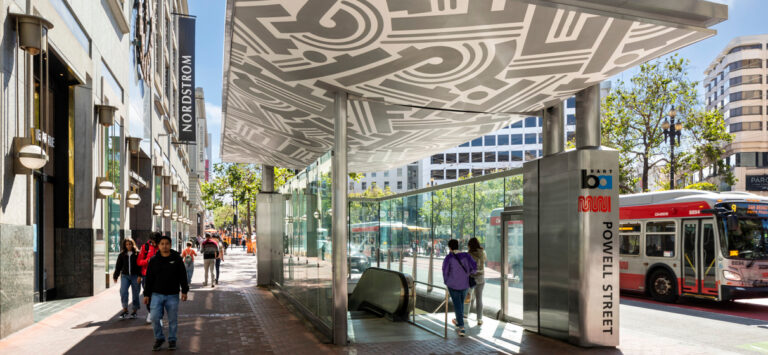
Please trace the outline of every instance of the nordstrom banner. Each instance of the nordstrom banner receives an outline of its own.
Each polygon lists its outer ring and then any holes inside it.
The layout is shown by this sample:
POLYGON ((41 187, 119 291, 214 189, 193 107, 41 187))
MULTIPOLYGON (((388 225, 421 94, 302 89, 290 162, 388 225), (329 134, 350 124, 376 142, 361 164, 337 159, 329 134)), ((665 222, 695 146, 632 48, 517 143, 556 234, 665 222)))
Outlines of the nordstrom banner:
POLYGON ((195 92, 195 78, 194 74, 195 64, 195 19, 190 17, 180 17, 178 19, 178 34, 179 38, 178 51, 178 75, 179 85, 178 120, 179 131, 178 138, 180 141, 193 142, 196 140, 196 133, 195 92))

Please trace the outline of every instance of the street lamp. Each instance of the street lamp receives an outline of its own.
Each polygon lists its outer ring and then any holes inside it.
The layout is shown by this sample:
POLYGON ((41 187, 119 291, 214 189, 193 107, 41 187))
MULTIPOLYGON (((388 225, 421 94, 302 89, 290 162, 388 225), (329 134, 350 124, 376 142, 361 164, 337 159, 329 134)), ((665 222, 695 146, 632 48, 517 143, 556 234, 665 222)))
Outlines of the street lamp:
POLYGON ((673 105, 669 113, 670 120, 662 123, 663 132, 665 139, 670 145, 670 153, 671 157, 670 164, 670 190, 674 189, 675 160, 674 153, 674 146, 680 144, 681 133, 682 129, 682 123, 675 123, 676 111, 673 105))

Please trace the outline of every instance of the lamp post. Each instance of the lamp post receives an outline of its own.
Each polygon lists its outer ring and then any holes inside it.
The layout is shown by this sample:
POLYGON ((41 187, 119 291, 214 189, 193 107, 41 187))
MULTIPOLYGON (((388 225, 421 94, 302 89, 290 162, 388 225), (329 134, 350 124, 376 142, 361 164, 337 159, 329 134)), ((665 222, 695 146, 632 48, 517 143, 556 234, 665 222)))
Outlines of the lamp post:
POLYGON ((665 139, 670 145, 670 153, 671 157, 670 164, 670 190, 674 189, 675 162, 674 149, 675 145, 680 145, 680 140, 682 128, 682 123, 675 123, 676 111, 673 105, 668 115, 670 119, 669 121, 664 120, 662 126, 665 139))

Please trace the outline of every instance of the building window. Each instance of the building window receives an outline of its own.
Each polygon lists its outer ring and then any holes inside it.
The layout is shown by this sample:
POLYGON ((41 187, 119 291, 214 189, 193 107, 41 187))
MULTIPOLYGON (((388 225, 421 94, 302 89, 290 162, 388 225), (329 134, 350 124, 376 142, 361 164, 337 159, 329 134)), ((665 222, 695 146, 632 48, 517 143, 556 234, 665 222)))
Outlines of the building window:
POLYGON ((384 171, 383 174, 384 177, 389 177, 389 171, 384 171))
POLYGON ((537 137, 536 133, 528 133, 526 134, 525 135, 525 144, 536 144, 537 142, 537 137))
POLYGON ((569 108, 575 108, 575 97, 571 97, 566 100, 566 107, 569 108))
POLYGON ((738 52, 743 50, 756 49, 762 49, 762 45, 760 44, 752 44, 748 45, 744 45, 735 47, 731 49, 728 53, 729 54, 738 52))
POLYGON ((735 77, 729 79, 729 85, 734 86, 752 84, 762 84, 762 76, 758 74, 755 75, 747 75, 735 77))
POLYGON ((762 130, 762 121, 757 121, 755 122, 742 122, 731 124, 729 126, 729 132, 731 133, 743 131, 758 131, 762 130))
POLYGON ((349 185, 349 190, 354 190, 354 182, 350 182, 349 185))
POLYGON ((366 182, 362 182, 361 185, 362 190, 364 190, 365 191, 367 187, 367 183, 366 182))
POLYGON ((537 117, 527 117, 525 120, 525 127, 528 128, 533 127, 537 127, 537 117))
POLYGON ((498 154, 498 161, 501 162, 508 162, 509 160, 509 152, 507 151, 499 151, 498 154))
POLYGON ((472 139, 471 146, 475 147, 478 146, 482 146, 482 138, 477 138, 473 140, 472 139))
POLYGON ((458 153, 458 162, 461 163, 469 163, 469 153, 458 153))
POLYGON ((462 144, 458 147, 468 147, 470 146, 470 142, 466 142, 462 144))
POLYGON ((431 161, 432 164, 443 164, 445 160, 444 155, 445 154, 437 154, 432 156, 431 161))
POLYGON ((762 61, 759 59, 746 59, 738 61, 728 64, 727 71, 733 72, 734 71, 744 69, 762 68, 762 61))
POLYGON ((521 120, 516 122, 515 122, 510 125, 509 127, 510 129, 515 128, 523 128, 523 121, 521 120))
POLYGON ((571 141, 575 139, 575 132, 571 131, 566 133, 566 141, 571 141))
POLYGON ((485 136, 484 139, 485 146, 495 146, 496 144, 496 137, 495 135, 491 135, 489 136, 485 136))
POLYGON ((473 152, 472 155, 472 163, 480 163, 483 161, 482 158, 483 157, 481 152, 473 152))
POLYGON ((444 178, 444 171, 442 170, 432 170, 431 173, 431 178, 437 180, 443 180, 444 178))
POLYGON ((375 173, 374 171, 372 174, 371 172, 371 177, 374 177, 374 179, 377 175, 376 171, 375 173))
POLYGON ((566 124, 569 125, 575 125, 575 115, 573 114, 568 114, 566 117, 566 124))
POLYGON ((391 188, 390 187, 390 183, 389 181, 385 181, 384 183, 385 189, 391 188))
POLYGON ((748 91, 744 91, 732 93, 728 96, 731 102, 743 100, 762 99, 762 91, 760 90, 752 90, 748 91))
POLYGON ((398 190, 402 190, 403 186, 403 182, 402 181, 398 181, 397 184, 397 188, 398 190))
POLYGON ((535 150, 529 150, 525 151, 525 160, 528 161, 535 160, 537 157, 537 151, 535 150))
POLYGON ((398 168, 397 171, 397 177, 402 177, 403 171, 403 169, 402 168, 398 168))
POLYGON ((762 106, 745 106, 731 109, 730 109, 729 113, 729 117, 743 116, 748 115, 762 115, 762 106))
POLYGON ((466 178, 469 174, 469 169, 459 169, 459 178, 466 178))
POLYGON ((484 175, 492 174, 495 170, 496 169, 485 169, 484 171, 484 175))
POLYGON ((484 160, 486 163, 489 162, 496 162, 496 152, 486 152, 484 153, 485 157, 484 160))
POLYGON ((511 161, 522 161, 523 159, 523 152, 521 151, 512 151, 511 154, 511 161))
POLYGON ((497 138, 497 144, 500 146, 504 146, 509 145, 509 135, 505 134, 503 135, 498 135, 497 138))
POLYGON ((519 145, 523 144, 522 134, 512 134, 511 137, 510 144, 513 145, 519 145))
POLYGON ((457 179, 457 170, 455 169, 447 169, 446 172, 446 177, 445 175, 446 180, 453 180, 457 179))
POLYGON ((446 156, 445 160, 446 164, 455 164, 457 161, 457 157, 456 153, 447 153, 446 156))
POLYGON ((472 169, 472 176, 476 177, 478 176, 482 176, 483 174, 483 170, 481 169, 472 169))

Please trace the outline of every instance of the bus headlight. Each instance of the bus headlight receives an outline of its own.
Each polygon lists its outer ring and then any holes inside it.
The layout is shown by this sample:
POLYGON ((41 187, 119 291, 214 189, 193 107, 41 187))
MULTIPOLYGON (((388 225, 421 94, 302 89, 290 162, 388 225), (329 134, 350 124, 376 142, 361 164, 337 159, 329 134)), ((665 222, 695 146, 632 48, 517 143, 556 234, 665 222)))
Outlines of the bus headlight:
POLYGON ((726 280, 735 281, 741 281, 742 279, 740 274, 738 273, 727 270, 723 270, 723 275, 726 280))

